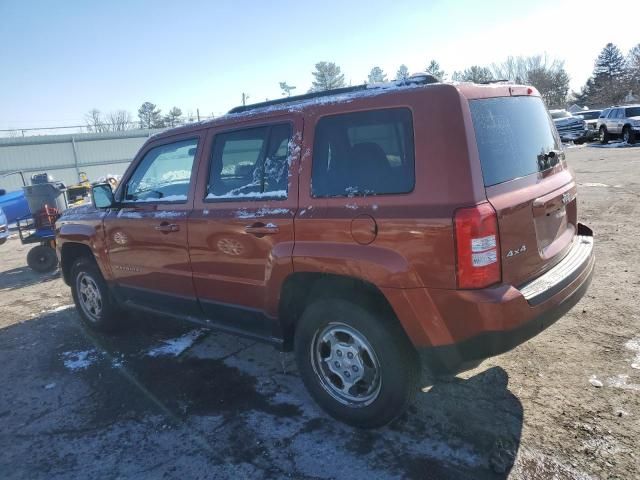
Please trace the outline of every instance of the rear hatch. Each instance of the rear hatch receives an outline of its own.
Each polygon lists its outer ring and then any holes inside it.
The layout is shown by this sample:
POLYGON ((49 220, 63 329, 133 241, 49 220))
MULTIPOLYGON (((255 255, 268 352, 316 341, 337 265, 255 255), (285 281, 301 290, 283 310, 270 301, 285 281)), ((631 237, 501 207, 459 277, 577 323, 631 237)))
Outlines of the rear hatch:
POLYGON ((554 126, 541 99, 536 96, 513 96, 469 100, 487 197, 497 213, 501 253, 502 276, 503 282, 518 286, 539 275, 559 262, 570 248, 577 230, 576 186, 573 177, 566 164, 554 126))

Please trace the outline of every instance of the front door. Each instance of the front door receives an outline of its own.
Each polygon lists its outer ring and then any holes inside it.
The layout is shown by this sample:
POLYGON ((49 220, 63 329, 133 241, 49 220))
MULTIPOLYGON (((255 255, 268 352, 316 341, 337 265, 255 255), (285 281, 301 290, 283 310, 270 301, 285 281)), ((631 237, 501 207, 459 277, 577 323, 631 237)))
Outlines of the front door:
POLYGON ((139 156, 134 169, 118 190, 117 197, 119 208, 111 210, 106 217, 104 224, 111 266, 118 293, 128 301, 169 313, 198 314, 197 303, 189 260, 187 237, 187 221, 193 205, 193 191, 191 179, 195 177, 196 162, 199 138, 192 136, 179 139, 172 138, 170 142, 164 139, 148 146, 139 156))
POLYGON ((210 132, 209 171, 205 178, 201 176, 189 225, 190 253, 196 291, 202 308, 209 319, 220 327, 233 331, 265 337, 279 336, 273 329, 280 285, 283 279, 293 271, 291 257, 294 239, 294 217, 297 209, 299 145, 302 133, 302 118, 294 114, 287 114, 276 121, 246 125, 229 130, 210 132))

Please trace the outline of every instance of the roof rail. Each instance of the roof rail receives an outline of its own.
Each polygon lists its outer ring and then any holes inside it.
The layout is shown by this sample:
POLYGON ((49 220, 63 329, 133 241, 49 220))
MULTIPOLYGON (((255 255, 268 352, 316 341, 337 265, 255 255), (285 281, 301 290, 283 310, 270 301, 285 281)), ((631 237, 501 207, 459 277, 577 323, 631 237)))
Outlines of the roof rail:
MULTIPOLYGON (((383 88, 374 84, 370 85, 364 84, 355 86, 341 88, 323 91, 315 92, 268 101, 247 105, 243 105, 235 107, 228 112, 229 114, 240 113, 271 106, 287 104, 318 98, 326 97, 378 88, 383 88)), ((431 74, 419 73, 415 74, 403 81, 394 81, 397 86, 415 84, 429 84, 441 82, 431 74)), ((388 82, 387 85, 393 82, 388 82)))
POLYGON ((355 86, 323 91, 315 92, 299 95, 287 97, 280 99, 268 101, 247 105, 236 106, 227 113, 240 113, 269 106, 278 105, 297 102, 305 100, 324 97, 365 90, 368 89, 366 85, 355 86))

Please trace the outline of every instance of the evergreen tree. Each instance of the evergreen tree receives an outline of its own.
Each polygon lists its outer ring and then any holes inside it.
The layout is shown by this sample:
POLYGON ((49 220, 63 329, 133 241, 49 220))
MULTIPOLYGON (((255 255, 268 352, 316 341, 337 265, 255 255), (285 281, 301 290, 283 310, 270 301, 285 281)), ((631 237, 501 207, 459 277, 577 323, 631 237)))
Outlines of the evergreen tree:
POLYGON ((620 103, 628 92, 628 73, 626 61, 618 47, 609 42, 602 50, 595 61, 593 73, 579 94, 576 94, 576 98, 580 103, 591 106, 601 106, 605 107, 613 104, 620 103))
POLYGON ((285 96, 291 96, 291 92, 297 88, 298 87, 289 85, 285 82, 279 82, 280 89, 282 90, 282 95, 285 96))
POLYGON ((149 129, 154 128, 160 128, 164 126, 163 120, 161 116, 161 110, 154 104, 150 102, 144 102, 138 110, 138 115, 140 122, 140 127, 149 129))
POLYGON ((312 74, 314 78, 312 85, 311 91, 317 92, 331 90, 345 87, 344 75, 341 72, 341 68, 334 63, 322 61, 315 65, 315 70, 312 74))
POLYGON ((635 96, 640 96, 640 42, 630 50, 627 59, 628 85, 628 89, 632 91, 635 96))
POLYGON ((397 71, 396 76, 396 81, 403 82, 407 80, 409 76, 409 71, 407 66, 403 64, 402 64, 397 71))
POLYGON ((425 72, 432 75, 441 81, 445 79, 446 75, 446 73, 441 68, 439 64, 436 60, 431 60, 427 67, 426 66, 425 72))
POLYGON ((494 78, 489 68, 474 65, 461 72, 454 72, 451 78, 455 81, 459 81, 477 83, 487 82, 493 80, 494 78))
POLYGON ((383 70, 380 67, 376 66, 371 69, 371 70, 368 76, 368 83, 376 83, 385 82, 387 81, 387 77, 383 70))
POLYGON ((170 127, 174 127, 182 123, 182 110, 177 107, 173 107, 167 114, 164 119, 165 124, 170 127))

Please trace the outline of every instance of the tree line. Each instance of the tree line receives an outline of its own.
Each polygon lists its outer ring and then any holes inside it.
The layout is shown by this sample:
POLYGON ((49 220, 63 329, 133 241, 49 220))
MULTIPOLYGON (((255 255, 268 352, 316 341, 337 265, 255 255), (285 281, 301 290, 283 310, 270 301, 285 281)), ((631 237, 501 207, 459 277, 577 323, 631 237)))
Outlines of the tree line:
MULTIPOLYGON (((450 75, 442 69, 438 61, 434 59, 427 62, 423 71, 443 81, 485 83, 504 80, 536 87, 540 93, 548 108, 564 108, 569 102, 592 107, 602 107, 622 103, 640 95, 640 44, 633 47, 625 56, 615 44, 607 43, 595 60, 593 72, 579 92, 570 92, 570 78, 565 69, 563 61, 542 55, 509 57, 501 62, 488 65, 472 65, 460 71, 453 71, 450 75)), ((117 110, 105 114, 94 108, 85 115, 87 130, 94 132, 111 132, 137 128, 147 129, 173 127, 193 121, 193 114, 185 116, 180 108, 174 106, 165 114, 152 102, 144 102, 137 111, 138 120, 134 120, 131 114, 125 110, 117 110)), ((316 63, 312 75, 311 87, 307 92, 318 92, 347 87, 345 76, 340 66, 332 62, 322 61, 316 63)), ((363 83, 370 84, 390 81, 387 75, 380 66, 373 66, 363 83)), ((398 67, 392 80, 405 82, 411 74, 407 66, 403 64, 398 67)), ((290 96, 297 87, 284 81, 278 83, 283 96, 290 96)))

